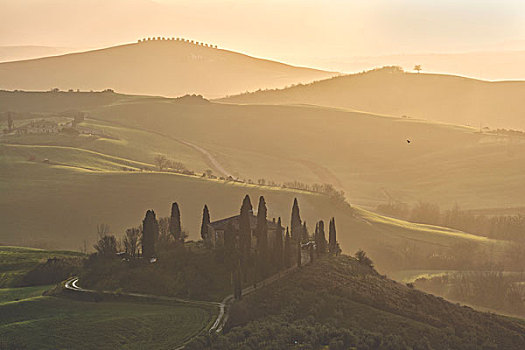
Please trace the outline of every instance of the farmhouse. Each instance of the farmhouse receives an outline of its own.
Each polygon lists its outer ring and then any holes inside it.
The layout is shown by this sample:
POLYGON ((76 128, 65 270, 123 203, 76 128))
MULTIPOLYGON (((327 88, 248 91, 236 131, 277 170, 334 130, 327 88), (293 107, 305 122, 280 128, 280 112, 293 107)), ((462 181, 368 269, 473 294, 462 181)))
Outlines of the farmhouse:
MULTIPOLYGON (((212 222, 208 226, 208 237, 212 246, 215 247, 220 246, 224 244, 224 233, 230 222, 235 230, 239 230, 240 215, 236 215, 231 217, 212 222)), ((273 247, 275 240, 277 224, 274 218, 272 221, 267 221, 268 225, 268 245, 270 248, 273 247)), ((257 240, 256 235, 256 229, 257 217, 253 213, 250 217, 251 239, 251 244, 252 248, 256 247, 257 240)))

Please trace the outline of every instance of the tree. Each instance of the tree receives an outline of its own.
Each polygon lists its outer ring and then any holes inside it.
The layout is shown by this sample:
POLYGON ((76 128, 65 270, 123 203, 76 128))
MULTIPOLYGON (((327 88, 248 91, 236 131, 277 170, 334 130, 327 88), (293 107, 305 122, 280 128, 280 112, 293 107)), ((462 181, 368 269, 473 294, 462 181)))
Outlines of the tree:
POLYGON ((358 262, 371 268, 373 268, 373 261, 368 257, 364 251, 360 249, 355 254, 355 256, 358 262))
POLYGON ((317 225, 316 228, 315 238, 315 242, 318 254, 324 254, 326 251, 326 245, 327 245, 325 236, 324 225, 324 221, 320 220, 317 225))
POLYGON ((165 169, 168 166, 169 162, 169 161, 166 156, 158 154, 154 159, 155 163, 159 169, 161 171, 165 169))
POLYGON ((233 288, 234 299, 241 299, 242 293, 241 274, 240 255, 239 248, 236 243, 237 241, 236 237, 237 233, 231 221, 227 226, 224 233, 224 242, 225 262, 227 270, 231 273, 231 281, 233 288))
POLYGON ((283 253, 284 265, 288 269, 291 265, 291 239, 288 227, 286 229, 286 234, 284 242, 284 249, 283 253))
POLYGON ((239 224, 239 240, 241 259, 241 263, 244 264, 249 259, 251 246, 251 217, 253 214, 253 209, 249 195, 245 195, 240 211, 239 224))
POLYGON ((127 229, 125 234, 124 241, 123 240, 125 250, 129 257, 133 258, 137 256, 138 254, 138 245, 139 241, 140 231, 138 228, 131 228, 127 229))
POLYGON ((142 244, 142 257, 149 259, 155 256, 155 247, 158 235, 159 228, 155 213, 153 210, 148 210, 143 221, 142 244))
POLYGON ((276 266, 276 270, 278 270, 282 269, 283 265, 283 229, 281 221, 281 219, 279 216, 277 223, 275 236, 274 249, 273 249, 275 256, 274 260, 276 266))
POLYGON ((417 71, 419 74, 422 69, 422 66, 420 65, 415 65, 413 69, 417 71))
POLYGON ((304 242, 308 242, 309 240, 309 233, 307 228, 306 221, 304 221, 302 227, 302 241, 304 242))
POLYGON ((204 242, 209 242, 208 231, 208 226, 210 223, 210 216, 209 211, 207 205, 204 205, 202 218, 201 229, 201 237, 204 242))
POLYGON ((267 209, 265 200, 263 196, 260 196, 259 200, 256 225, 257 244, 257 248, 259 256, 259 262, 260 270, 263 276, 266 276, 268 271, 268 232, 267 213, 267 209))
POLYGON ((117 245, 117 241, 115 236, 109 234, 110 230, 109 225, 105 224, 98 224, 97 227, 98 240, 94 247, 98 256, 109 257, 114 257, 116 254, 118 249, 117 245))
POLYGON ((302 232, 302 226, 299 208, 297 198, 295 198, 293 204, 291 216, 291 236, 292 240, 296 241, 300 241, 301 240, 302 232))
POLYGON ((101 237, 100 237, 96 244, 95 243, 94 247, 98 256, 107 257, 112 257, 116 256, 117 250, 117 241, 114 235, 105 235, 101 237))
POLYGON ((179 207, 177 202, 172 203, 171 213, 169 227, 169 232, 173 237, 175 240, 176 244, 185 242, 182 233, 180 213, 179 207))
POLYGON ((336 254, 338 245, 337 242, 336 233, 335 218, 332 217, 329 224, 329 245, 328 249, 331 254, 336 254))

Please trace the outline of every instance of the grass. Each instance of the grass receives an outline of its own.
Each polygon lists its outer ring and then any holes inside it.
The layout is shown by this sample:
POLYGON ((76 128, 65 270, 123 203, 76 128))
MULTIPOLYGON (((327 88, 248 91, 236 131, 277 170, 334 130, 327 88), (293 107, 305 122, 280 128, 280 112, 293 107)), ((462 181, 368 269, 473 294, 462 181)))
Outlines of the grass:
POLYGON ((82 256, 82 254, 78 252, 64 251, 51 251, 38 249, 6 246, 0 246, 0 288, 5 287, 15 286, 21 277, 41 262, 45 262, 48 258, 75 257, 82 256))
POLYGON ((147 348, 164 349, 171 349, 183 343, 208 325, 215 310, 163 302, 90 302, 54 297, 34 297, 19 301, 0 304, 0 349, 48 349, 71 348, 94 349, 143 349, 147 348))
POLYGON ((47 290, 51 289, 53 287, 48 285, 48 286, 21 287, 19 288, 0 288, 0 305, 7 302, 19 301, 19 300, 31 298, 40 296, 47 290))

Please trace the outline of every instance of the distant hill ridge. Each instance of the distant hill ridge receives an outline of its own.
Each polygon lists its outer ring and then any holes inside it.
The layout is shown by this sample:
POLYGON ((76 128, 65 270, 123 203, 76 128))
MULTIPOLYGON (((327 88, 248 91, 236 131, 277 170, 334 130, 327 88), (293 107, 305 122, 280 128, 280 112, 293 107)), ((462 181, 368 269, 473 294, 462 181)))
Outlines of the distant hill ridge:
POLYGON ((185 39, 163 38, 142 38, 136 43, 77 53, 20 61, 0 63, 0 89, 36 90, 45 91, 55 88, 62 90, 103 90, 109 88, 122 93, 168 96, 175 97, 187 94, 200 94, 207 98, 213 98, 266 88, 281 88, 292 84, 310 82, 334 76, 336 73, 307 68, 297 67, 273 61, 256 58, 239 53, 218 48, 214 45, 206 44, 185 39))
POLYGON ((477 127, 508 128, 525 130, 525 98, 525 81, 486 81, 467 78, 459 76, 440 74, 408 73, 397 67, 385 67, 361 73, 335 77, 305 85, 301 84, 283 89, 254 92, 220 99, 224 102, 256 104, 308 104, 351 109, 400 117, 402 116, 477 127))

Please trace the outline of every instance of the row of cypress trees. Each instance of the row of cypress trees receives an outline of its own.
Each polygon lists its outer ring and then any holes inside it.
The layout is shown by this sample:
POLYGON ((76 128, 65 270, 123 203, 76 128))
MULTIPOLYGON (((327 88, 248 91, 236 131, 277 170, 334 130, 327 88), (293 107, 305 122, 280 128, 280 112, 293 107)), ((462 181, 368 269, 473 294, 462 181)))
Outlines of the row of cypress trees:
MULTIPOLYGON (((341 251, 337 242, 335 219, 331 219, 329 225, 329 240, 325 238, 324 221, 317 222, 314 234, 310 237, 307 228, 306 222, 301 220, 299 205, 295 197, 292 208, 290 227, 283 228, 281 217, 277 220, 273 248, 269 248, 267 209, 265 198, 261 196, 259 200, 256 218, 256 226, 253 234, 256 239, 256 245, 252 250, 252 231, 251 222, 253 214, 253 208, 249 195, 245 195, 240 209, 239 224, 238 230, 231 222, 226 228, 224 234, 224 262, 231 275, 235 297, 240 298, 243 283, 248 283, 248 271, 253 271, 252 281, 261 280, 283 269, 289 268, 295 265, 302 266, 302 246, 306 245, 310 251, 310 263, 315 257, 326 253, 337 254, 341 251)), ((159 225, 154 210, 148 210, 142 224, 142 256, 150 259, 156 256, 156 246, 159 235, 159 225)), ((182 231, 179 204, 175 202, 172 206, 169 221, 169 233, 172 237, 176 245, 184 245, 184 235, 182 231)), ((209 242, 208 229, 210 222, 210 213, 206 204, 203 209, 201 228, 201 237, 204 242, 209 242)))
MULTIPOLYGON (((159 236, 159 224, 154 211, 152 210, 148 210, 142 224, 142 256, 146 258, 152 258, 156 256, 156 247, 159 236)), ((182 232, 180 213, 180 210, 177 202, 173 202, 171 209, 171 214, 169 220, 169 233, 172 237, 176 246, 183 245, 184 243, 184 236, 182 232)))

